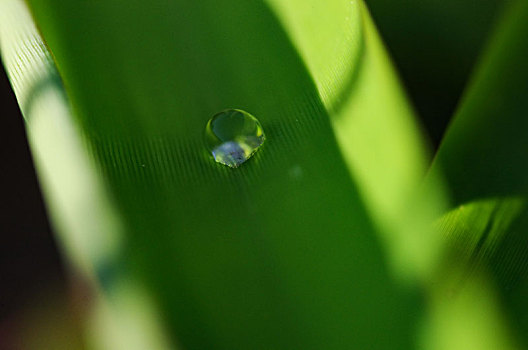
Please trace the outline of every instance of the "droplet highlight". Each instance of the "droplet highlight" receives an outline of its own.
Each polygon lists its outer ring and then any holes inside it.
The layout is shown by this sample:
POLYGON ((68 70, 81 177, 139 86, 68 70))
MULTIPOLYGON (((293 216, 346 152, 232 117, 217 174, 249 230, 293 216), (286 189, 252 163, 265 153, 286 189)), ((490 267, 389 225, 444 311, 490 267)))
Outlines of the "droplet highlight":
POLYGON ((239 166, 253 156, 265 141, 265 135, 262 127, 259 121, 252 115, 242 110, 236 109, 227 109, 215 115, 208 121, 205 131, 205 137, 208 149, 216 162, 235 168, 239 166))

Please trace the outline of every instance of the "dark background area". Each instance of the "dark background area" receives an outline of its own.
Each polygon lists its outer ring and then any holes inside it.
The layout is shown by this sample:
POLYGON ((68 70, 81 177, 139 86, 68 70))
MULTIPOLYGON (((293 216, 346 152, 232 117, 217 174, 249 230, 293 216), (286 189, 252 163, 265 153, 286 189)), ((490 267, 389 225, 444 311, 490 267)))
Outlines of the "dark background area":
MULTIPOLYGON (((429 136, 433 147, 437 147, 487 39, 501 10, 509 0, 367 0, 369 7, 416 109, 429 136)), ((34 297, 38 291, 54 286, 65 286, 65 276, 61 260, 48 222, 28 146, 22 118, 4 70, 0 70, 1 129, 0 137, 0 333, 7 320, 34 297)))
POLYGON ((0 335, 3 326, 10 317, 15 317, 16 311, 32 301, 38 292, 64 285, 64 276, 60 258, 46 215, 27 141, 22 117, 5 72, 2 67, 0 74, 1 125, 0 132, 0 273, 0 335))
POLYGON ((483 50, 503 10, 511 1, 505 0, 365 0, 390 53, 411 99, 434 147, 437 147, 452 116, 483 50))

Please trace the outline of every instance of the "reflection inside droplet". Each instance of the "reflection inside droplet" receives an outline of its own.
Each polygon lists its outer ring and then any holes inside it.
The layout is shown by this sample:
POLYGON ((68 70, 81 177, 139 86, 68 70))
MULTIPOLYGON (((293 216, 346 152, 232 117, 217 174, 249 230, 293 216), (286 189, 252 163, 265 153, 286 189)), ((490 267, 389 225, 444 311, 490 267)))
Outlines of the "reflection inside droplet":
POLYGON ((265 140, 265 136, 261 125, 255 117, 245 111, 234 109, 230 109, 221 112, 213 116, 206 125, 205 136, 208 148, 216 162, 235 168, 247 160, 258 150, 265 140))

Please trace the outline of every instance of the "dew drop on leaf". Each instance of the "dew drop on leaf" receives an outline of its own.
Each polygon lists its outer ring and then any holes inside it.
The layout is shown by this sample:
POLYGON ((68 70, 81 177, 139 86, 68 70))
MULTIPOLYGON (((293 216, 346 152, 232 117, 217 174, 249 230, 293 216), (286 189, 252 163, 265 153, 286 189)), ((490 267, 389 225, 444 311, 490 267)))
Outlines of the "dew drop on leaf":
POLYGON ((227 109, 215 115, 208 121, 205 131, 205 137, 208 149, 216 162, 235 168, 247 160, 258 150, 265 140, 265 136, 260 122, 252 115, 242 110, 234 109, 227 109))

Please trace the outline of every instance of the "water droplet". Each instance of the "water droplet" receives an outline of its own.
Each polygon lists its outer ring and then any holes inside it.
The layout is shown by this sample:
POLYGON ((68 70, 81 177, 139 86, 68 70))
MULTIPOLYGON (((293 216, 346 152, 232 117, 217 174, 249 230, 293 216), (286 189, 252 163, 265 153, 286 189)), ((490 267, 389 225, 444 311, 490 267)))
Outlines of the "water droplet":
POLYGON ((244 111, 236 109, 228 109, 213 116, 206 125, 205 136, 208 148, 212 154, 216 162, 226 165, 233 168, 237 167, 251 157, 265 141, 265 136, 260 122, 252 115, 244 111))

